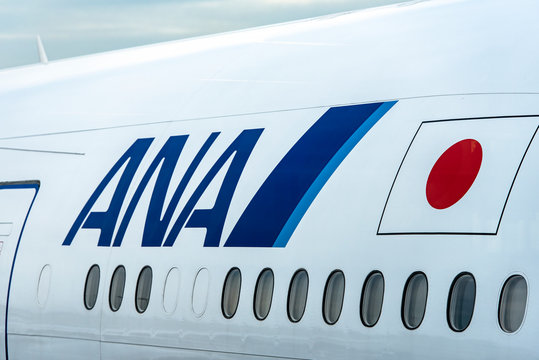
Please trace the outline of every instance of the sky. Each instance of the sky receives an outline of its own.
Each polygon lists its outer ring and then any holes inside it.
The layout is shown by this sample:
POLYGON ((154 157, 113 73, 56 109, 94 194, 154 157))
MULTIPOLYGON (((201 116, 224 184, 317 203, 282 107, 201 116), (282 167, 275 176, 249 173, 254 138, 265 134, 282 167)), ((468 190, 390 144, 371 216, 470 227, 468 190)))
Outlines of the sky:
POLYGON ((142 45, 258 26, 395 3, 404 1, 401 0, 142 0, 0 0, 0 68, 10 67, 35 63, 39 60, 36 43, 36 35, 41 36, 49 61, 83 55, 142 45))

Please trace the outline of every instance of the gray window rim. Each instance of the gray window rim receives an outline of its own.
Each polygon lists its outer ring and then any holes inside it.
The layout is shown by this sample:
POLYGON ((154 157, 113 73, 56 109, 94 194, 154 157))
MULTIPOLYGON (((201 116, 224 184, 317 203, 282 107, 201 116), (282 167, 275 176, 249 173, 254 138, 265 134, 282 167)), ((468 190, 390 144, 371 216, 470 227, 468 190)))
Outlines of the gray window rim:
POLYGON ((241 270, 237 267, 232 267, 228 272, 223 283, 223 286, 221 300, 221 308, 223 316, 227 319, 230 319, 234 317, 238 309, 239 305, 240 298, 242 285, 242 275, 241 270), (238 292, 238 301, 232 314, 228 315, 225 311, 224 306, 224 300, 225 290, 231 274, 231 273, 236 270, 237 270, 239 274, 239 278, 240 282, 238 292))
POLYGON ((385 278, 382 272, 378 270, 372 270, 366 277, 363 284, 360 302, 360 318, 362 322, 365 327, 374 327, 379 321, 383 310, 383 306, 385 294, 385 278), (380 306, 380 312, 375 322, 371 325, 367 324, 367 323, 364 319, 362 310, 364 303, 365 290, 368 282, 371 278, 371 277, 375 275, 380 275, 382 278, 383 283, 382 296, 382 300, 380 306))
POLYGON ((97 298, 99 293, 100 273, 100 268, 98 264, 93 264, 89 269, 86 277, 84 290, 83 297, 83 301, 84 305, 87 310, 92 310, 97 302, 97 298), (86 299, 86 295, 88 290, 88 285, 89 279, 93 269, 94 269, 97 268, 98 274, 98 285, 95 298, 92 305, 91 306, 87 303, 86 299))
MULTIPOLYGON (((449 326, 453 331, 458 332, 462 332, 466 330, 470 325, 472 321, 475 310, 475 305, 477 294, 477 285, 476 280, 472 273, 468 272, 461 272, 456 276, 452 282, 448 295, 446 315, 447 315, 447 321, 449 326), (466 275, 471 276, 474 283, 475 292, 474 293, 474 299, 472 309, 472 314, 468 323, 463 329, 455 329, 452 324, 450 314, 451 300, 455 285, 457 284, 457 281, 466 275)), ((428 293, 428 286, 427 291, 428 293)))
POLYGON ((339 269, 336 269, 331 272, 326 281, 326 283, 324 289, 322 305, 322 314, 325 322, 329 325, 335 325, 338 321, 339 320, 342 313, 342 310, 344 306, 344 302, 346 287, 346 278, 343 271, 339 269), (332 279, 334 275, 338 274, 338 273, 342 274, 343 278, 343 297, 342 295, 343 300, 339 311, 339 315, 337 317, 334 322, 332 322, 328 321, 327 316, 325 312, 325 307, 327 299, 327 292, 330 280, 332 279))
POLYGON ((124 283, 122 289, 122 300, 116 309, 112 306, 112 289, 113 281, 119 270, 122 269, 124 270, 125 278, 127 274, 124 265, 120 265, 115 268, 115 269, 111 278, 109 289, 109 307, 111 311, 115 312, 119 310, 123 302, 123 296, 125 292, 125 284, 126 278, 124 279, 124 283))
POLYGON ((428 285, 428 278, 424 272, 420 271, 416 271, 409 276, 405 284, 401 304, 401 319, 403 324, 406 328, 410 330, 414 330, 420 327, 424 319, 426 313, 426 309, 428 301, 429 286, 428 285), (404 312, 405 300, 406 294, 410 283, 413 278, 418 275, 424 276, 427 286, 426 294, 425 299, 425 309, 423 312, 421 319, 418 324, 414 327, 410 327, 405 320, 404 312))
POLYGON ((253 299, 253 312, 255 316, 256 319, 262 321, 266 319, 269 315, 271 309, 275 287, 275 279, 273 270, 270 268, 264 268, 259 274, 259 275, 256 282, 254 294, 253 299), (273 279, 272 290, 272 295, 270 299, 269 304, 268 311, 265 317, 259 317, 256 310, 256 296, 260 281, 263 274, 268 271, 271 273, 273 279))
POLYGON ((296 270, 291 279, 288 290, 287 299, 287 313, 289 320, 293 323, 298 323, 303 317, 305 313, 307 300, 308 300, 309 288, 309 281, 310 283, 309 275, 307 270, 303 268, 299 268, 301 269, 296 270), (298 274, 304 271, 307 277, 307 289, 305 299, 305 305, 302 313, 297 320, 292 319, 291 315, 290 314, 290 297, 292 286, 292 285, 298 274))
POLYGON ((507 334, 513 334, 519 332, 523 326, 526 319, 529 295, 529 287, 527 278, 523 274, 515 273, 507 278, 504 283, 500 291, 498 305, 498 324, 503 332, 507 334), (503 296, 506 289, 506 287, 510 280, 511 280, 517 277, 521 277, 524 281, 526 285, 526 300, 523 317, 521 322, 518 328, 513 331, 509 331, 505 329, 501 322, 501 308, 503 296))
POLYGON ((151 292, 153 283, 153 271, 151 267, 149 266, 144 266, 141 270, 137 279, 137 283, 135 293, 135 307, 138 313, 142 314, 143 313, 147 310, 151 296, 151 292), (142 275, 146 269, 149 269, 151 277, 150 278, 150 290, 148 294, 148 305, 143 309, 140 308, 138 303, 137 296, 139 291, 139 287, 141 284, 141 279, 142 275))

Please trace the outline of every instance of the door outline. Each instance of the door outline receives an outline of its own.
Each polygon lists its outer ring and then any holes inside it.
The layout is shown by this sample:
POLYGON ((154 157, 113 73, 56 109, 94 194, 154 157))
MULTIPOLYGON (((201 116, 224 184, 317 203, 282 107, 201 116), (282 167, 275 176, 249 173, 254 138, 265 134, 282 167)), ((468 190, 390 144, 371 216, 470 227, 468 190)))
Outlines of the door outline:
POLYGON ((5 334, 5 352, 6 360, 10 359, 9 358, 8 353, 8 316, 9 308, 10 292, 13 273, 16 259, 20 243, 28 217, 32 208, 38 193, 40 186, 40 181, 36 180, 29 181, 3 182, 0 182, 0 190, 13 189, 34 189, 35 191, 34 197, 33 197, 25 217, 19 234, 12 261, 8 284, 6 303, 5 316, 5 322, 4 326, 5 334))

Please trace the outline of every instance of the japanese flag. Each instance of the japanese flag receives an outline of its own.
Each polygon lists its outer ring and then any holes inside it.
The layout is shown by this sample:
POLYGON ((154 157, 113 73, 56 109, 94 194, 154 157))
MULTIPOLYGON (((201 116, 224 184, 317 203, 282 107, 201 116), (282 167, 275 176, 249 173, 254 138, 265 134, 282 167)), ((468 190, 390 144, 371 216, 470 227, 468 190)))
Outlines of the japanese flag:
POLYGON ((498 119, 475 119, 426 122, 422 123, 405 156, 392 186, 378 229, 378 234, 496 234, 502 217, 505 204, 508 199, 513 182, 538 125, 537 118, 500 118, 498 119))

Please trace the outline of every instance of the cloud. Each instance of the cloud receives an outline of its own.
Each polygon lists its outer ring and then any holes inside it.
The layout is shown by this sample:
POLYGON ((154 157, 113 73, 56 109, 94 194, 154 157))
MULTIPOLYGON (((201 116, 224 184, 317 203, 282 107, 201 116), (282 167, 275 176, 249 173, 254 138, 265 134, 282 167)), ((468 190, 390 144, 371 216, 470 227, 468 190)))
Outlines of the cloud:
MULTIPOLYGON (((21 40, 21 46, 28 46, 29 39, 34 39, 37 34, 41 35, 50 59, 55 59, 139 45, 214 33, 318 16, 326 14, 391 3, 400 2, 400 0, 244 0, 154 0, 150 2, 146 0, 96 0, 92 1, 72 0, 22 0, 14 1, 0 0, 0 53, 4 53, 1 40, 21 40)), ((0 68, 4 64, 0 58, 0 68)))
POLYGON ((0 40, 18 40, 35 39, 36 37, 29 34, 21 33, 0 33, 0 40))

